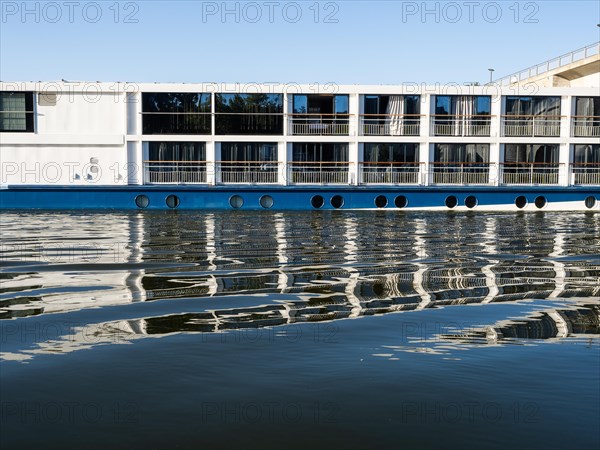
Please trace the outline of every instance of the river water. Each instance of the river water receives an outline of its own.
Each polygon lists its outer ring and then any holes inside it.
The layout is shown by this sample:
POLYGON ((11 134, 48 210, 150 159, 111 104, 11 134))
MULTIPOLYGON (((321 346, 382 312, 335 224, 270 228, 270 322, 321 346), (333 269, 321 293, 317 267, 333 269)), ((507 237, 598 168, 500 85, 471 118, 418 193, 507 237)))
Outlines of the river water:
POLYGON ((3 213, 1 218, 0 361, 0 447, 5 448, 218 448, 409 448, 580 449, 600 446, 600 214, 569 213, 497 214, 319 211, 296 213, 245 212, 185 213, 172 211, 117 213, 3 213))

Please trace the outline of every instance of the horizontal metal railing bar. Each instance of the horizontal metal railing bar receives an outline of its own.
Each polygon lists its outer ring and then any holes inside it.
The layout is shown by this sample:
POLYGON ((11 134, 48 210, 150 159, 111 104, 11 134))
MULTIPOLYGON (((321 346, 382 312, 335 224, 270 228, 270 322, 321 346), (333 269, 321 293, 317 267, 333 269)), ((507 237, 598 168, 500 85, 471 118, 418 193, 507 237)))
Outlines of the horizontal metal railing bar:
POLYGON ((527 118, 548 119, 554 119, 554 120, 566 117, 569 117, 565 115, 553 115, 531 114, 527 115, 509 114, 504 114, 499 117, 506 118, 527 118))
POLYGON ((359 162, 360 165, 385 165, 387 166, 392 165, 396 165, 400 166, 407 165, 411 166, 414 165, 423 165, 427 163, 421 162, 359 162))
POLYGON ((496 115, 486 114, 436 114, 432 114, 429 116, 434 117, 444 117, 448 118, 457 117, 471 117, 486 118, 490 118, 497 117, 496 115))
POLYGON ((427 115, 423 114, 392 114, 382 113, 380 114, 359 114, 359 116, 364 117, 413 117, 415 118, 420 117, 424 117, 427 115))

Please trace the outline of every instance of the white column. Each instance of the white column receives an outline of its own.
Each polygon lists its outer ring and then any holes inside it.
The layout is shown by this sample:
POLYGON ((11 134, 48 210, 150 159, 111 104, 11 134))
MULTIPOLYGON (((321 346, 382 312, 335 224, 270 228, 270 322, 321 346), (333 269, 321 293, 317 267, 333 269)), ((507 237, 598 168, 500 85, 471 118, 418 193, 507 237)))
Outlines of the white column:
POLYGON ((424 92, 421 95, 421 106, 420 131, 421 141, 419 147, 420 176, 420 183, 427 186, 430 182, 430 171, 429 162, 432 161, 430 138, 430 123, 432 111, 432 95, 424 92))
POLYGON ((128 137, 127 146, 127 163, 125 168, 124 168, 127 184, 132 185, 142 185, 144 182, 144 174, 145 170, 143 160, 142 142, 139 140, 129 140, 128 137))
POLYGON ((349 159, 349 178, 348 183, 352 185, 357 185, 358 181, 358 166, 359 158, 358 143, 354 141, 349 143, 348 153, 349 159))
POLYGON ((570 177, 571 167, 570 165, 571 161, 570 146, 568 144, 571 132, 570 122, 572 106, 574 99, 570 96, 561 96, 561 109, 560 132, 561 142, 559 150, 559 163, 561 164, 559 167, 559 177, 558 184, 562 186, 568 186, 571 181, 570 177))
POLYGON ((216 176, 215 172, 216 168, 215 162, 216 160, 216 143, 212 138, 206 141, 206 180, 207 184, 212 185, 216 185, 216 176))
POLYGON ((125 173, 124 175, 127 179, 127 183, 131 185, 140 185, 144 183, 143 147, 141 139, 142 127, 141 100, 141 93, 137 92, 125 93, 127 132, 126 140, 127 162, 126 167, 122 168, 125 173))
POLYGON ((283 185, 287 185, 287 173, 288 159, 287 144, 284 140, 284 142, 278 142, 277 157, 277 161, 279 161, 278 172, 278 184, 283 185))

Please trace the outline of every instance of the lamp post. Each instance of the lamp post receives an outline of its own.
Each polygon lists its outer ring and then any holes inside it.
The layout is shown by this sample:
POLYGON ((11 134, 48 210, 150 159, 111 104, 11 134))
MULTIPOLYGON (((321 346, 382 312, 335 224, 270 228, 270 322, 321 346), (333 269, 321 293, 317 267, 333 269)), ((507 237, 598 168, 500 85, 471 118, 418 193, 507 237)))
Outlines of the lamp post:
POLYGON ((493 72, 496 70, 492 68, 488 68, 488 70, 490 73, 490 85, 493 81, 493 72))

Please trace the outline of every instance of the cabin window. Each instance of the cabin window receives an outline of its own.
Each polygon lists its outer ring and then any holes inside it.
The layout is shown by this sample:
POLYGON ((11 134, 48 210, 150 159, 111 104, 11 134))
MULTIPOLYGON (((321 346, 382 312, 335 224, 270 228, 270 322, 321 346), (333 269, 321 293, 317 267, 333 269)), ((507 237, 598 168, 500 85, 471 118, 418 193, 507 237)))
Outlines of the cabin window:
POLYGON ((34 133, 34 127, 33 92, 0 92, 0 132, 25 132, 34 133))
POLYGON ((206 183, 206 146, 204 142, 154 142, 148 142, 148 160, 144 162, 146 181, 150 183, 206 183))
POLYGON ((223 142, 221 145, 221 157, 217 167, 220 171, 221 182, 226 183, 276 183, 278 178, 277 143, 233 142, 223 142))
POLYGON ((215 98, 216 116, 216 135, 283 135, 283 94, 216 94, 215 98))
POLYGON ((142 93, 142 122, 143 134, 149 135, 154 134, 172 134, 176 135, 187 134, 211 134, 211 101, 209 93, 142 93))

